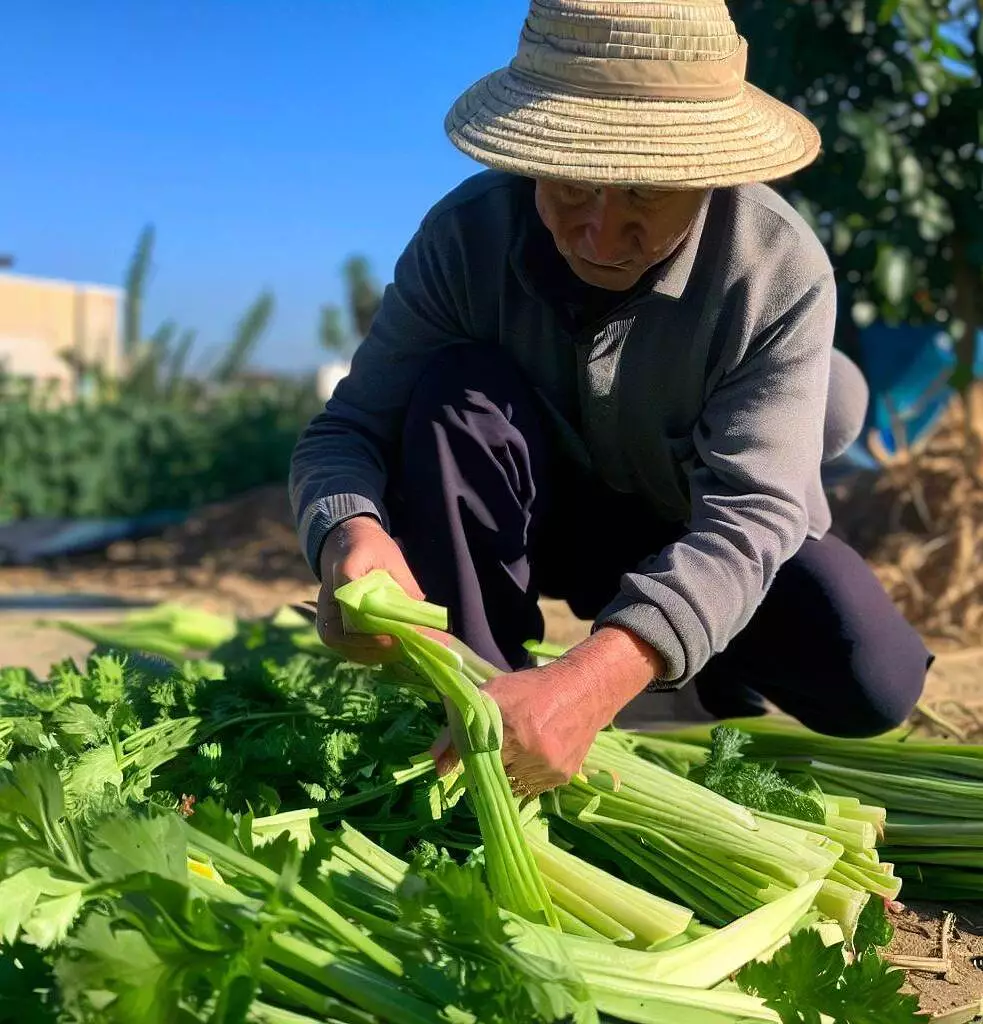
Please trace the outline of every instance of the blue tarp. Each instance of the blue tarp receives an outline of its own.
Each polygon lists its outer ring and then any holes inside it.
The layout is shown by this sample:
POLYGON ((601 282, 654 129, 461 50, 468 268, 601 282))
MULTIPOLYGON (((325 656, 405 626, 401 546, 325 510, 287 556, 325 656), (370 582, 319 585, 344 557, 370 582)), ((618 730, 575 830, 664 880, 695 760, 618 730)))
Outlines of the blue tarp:
POLYGON ((135 539, 158 533, 166 527, 184 521, 189 513, 182 511, 164 511, 136 517, 96 519, 46 518, 31 518, 0 525, 0 565, 25 565, 49 558, 100 550, 117 541, 135 539))
MULTIPOLYGON (((846 461, 855 466, 875 470, 880 466, 868 445, 867 435, 874 432, 884 449, 891 454, 897 450, 899 440, 908 445, 929 437, 955 393, 948 383, 956 366, 953 339, 944 331, 933 327, 893 326, 877 323, 861 332, 859 362, 870 388, 871 398, 864 435, 848 453, 846 461)), ((977 337, 974 377, 983 380, 983 331, 977 337)))

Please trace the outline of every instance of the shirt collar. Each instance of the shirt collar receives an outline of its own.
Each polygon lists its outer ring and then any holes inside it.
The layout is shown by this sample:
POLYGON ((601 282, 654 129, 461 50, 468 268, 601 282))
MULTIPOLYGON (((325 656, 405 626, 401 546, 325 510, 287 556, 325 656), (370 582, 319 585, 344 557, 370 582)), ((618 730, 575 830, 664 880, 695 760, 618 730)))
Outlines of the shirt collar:
POLYGON ((690 231, 683 242, 672 255, 650 271, 652 275, 650 289, 652 293, 678 300, 684 293, 694 268, 709 210, 712 191, 708 191, 690 231))

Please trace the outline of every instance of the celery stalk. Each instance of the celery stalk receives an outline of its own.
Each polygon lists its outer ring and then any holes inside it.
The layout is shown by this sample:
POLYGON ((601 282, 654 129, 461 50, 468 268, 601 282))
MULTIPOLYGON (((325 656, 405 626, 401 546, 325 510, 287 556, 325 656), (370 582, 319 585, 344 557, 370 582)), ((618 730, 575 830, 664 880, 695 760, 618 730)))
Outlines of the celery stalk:
POLYGON ((816 908, 827 917, 837 922, 842 929, 846 939, 852 942, 860 916, 870 897, 869 893, 835 880, 826 879, 815 901, 816 908))
POLYGON ((750 961, 760 959, 764 953, 785 938, 806 913, 818 894, 823 883, 813 882, 793 891, 773 902, 765 905, 710 935, 669 951, 647 952, 633 950, 601 951, 593 944, 571 939, 564 944, 575 964, 585 970, 610 973, 611 977, 633 978, 702 989, 712 988, 750 961))
POLYGON ((417 626, 446 630, 446 609, 411 599, 385 571, 377 570, 339 588, 336 593, 347 629, 363 633, 396 637, 404 657, 427 680, 447 703, 452 737, 463 764, 465 784, 472 797, 484 846, 486 873, 490 889, 501 907, 532 919, 541 919, 555 928, 560 926, 550 897, 522 830, 518 809, 501 759, 502 721, 498 704, 483 694, 474 681, 482 673, 484 664, 472 654, 470 671, 465 668, 466 648, 458 643, 454 650, 419 632, 417 626))
POLYGON ((560 907, 610 943, 629 943, 636 937, 632 931, 559 881, 545 873, 544 880, 555 907, 560 907))
POLYGON ((751 1024, 755 1022, 782 1024, 779 1015, 765 1006, 762 1000, 739 992, 719 991, 707 991, 643 981, 627 982, 619 979, 613 984, 602 974, 598 976, 586 974, 586 982, 600 1012, 634 1024, 751 1024))
POLYGON ((600 911, 622 925, 629 933, 629 943, 633 938, 644 947, 664 941, 684 932, 693 919, 693 912, 647 892, 611 875, 546 841, 530 836, 532 851, 549 888, 558 883, 589 901, 600 911))

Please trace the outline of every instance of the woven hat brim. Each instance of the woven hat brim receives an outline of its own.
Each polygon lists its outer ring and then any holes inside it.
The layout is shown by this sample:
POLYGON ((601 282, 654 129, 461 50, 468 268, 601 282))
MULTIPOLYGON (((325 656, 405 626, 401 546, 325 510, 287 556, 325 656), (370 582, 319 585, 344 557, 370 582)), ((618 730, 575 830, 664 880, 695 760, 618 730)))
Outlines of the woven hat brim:
POLYGON ((463 152, 484 165, 529 176, 602 184, 684 188, 718 187, 775 180, 789 175, 813 162, 820 151, 820 136, 814 125, 798 112, 748 83, 733 99, 706 101, 663 101, 633 98, 598 98, 551 87, 505 68, 486 76, 465 92, 446 115, 445 129, 452 142, 463 152))

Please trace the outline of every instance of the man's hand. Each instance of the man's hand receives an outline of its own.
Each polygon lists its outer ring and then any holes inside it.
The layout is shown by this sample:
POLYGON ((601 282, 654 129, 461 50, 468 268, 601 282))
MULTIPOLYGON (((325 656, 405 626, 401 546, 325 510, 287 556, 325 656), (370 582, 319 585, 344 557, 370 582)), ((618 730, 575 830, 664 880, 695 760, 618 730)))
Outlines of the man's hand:
MULTIPOLYGON (((615 627, 604 627, 550 665, 495 677, 483 689, 498 703, 502 711, 504 734, 502 757, 517 793, 538 794, 569 781, 579 770, 598 732, 610 724, 617 713, 655 677, 664 674, 665 663, 659 654, 628 631, 615 627)), ((432 747, 441 774, 451 769, 458 758, 445 732, 432 747)))
POLYGON ((317 601, 317 630, 323 642, 352 661, 367 664, 380 664, 395 657, 393 640, 388 637, 374 637, 345 633, 340 606, 333 596, 337 588, 376 569, 385 569, 410 597, 420 600, 425 598, 399 547, 376 519, 370 516, 356 516, 334 527, 328 534, 321 551, 320 566, 322 583, 317 601))

